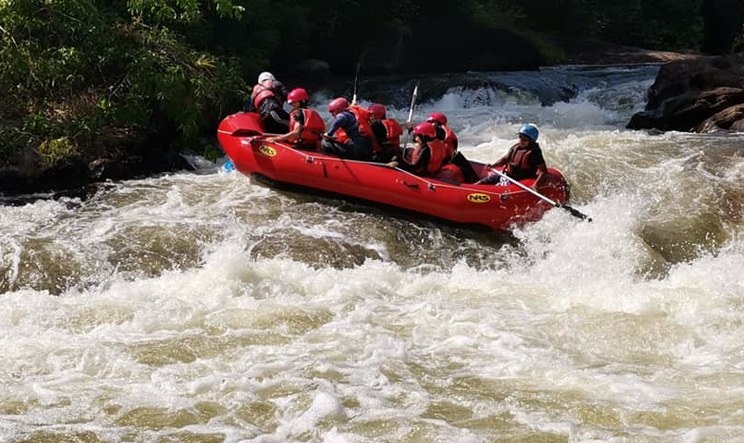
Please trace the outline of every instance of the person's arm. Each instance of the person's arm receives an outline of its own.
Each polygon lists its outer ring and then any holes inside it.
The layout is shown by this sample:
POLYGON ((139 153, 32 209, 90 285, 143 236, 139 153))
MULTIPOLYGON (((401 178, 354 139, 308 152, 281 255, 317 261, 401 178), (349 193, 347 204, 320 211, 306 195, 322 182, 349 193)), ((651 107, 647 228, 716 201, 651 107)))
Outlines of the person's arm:
POLYGON ((304 128, 304 124, 297 122, 294 129, 288 133, 278 136, 267 138, 266 140, 270 142, 275 142, 288 140, 294 138, 299 139, 301 133, 304 128))
POLYGON ((255 109, 253 101, 253 95, 251 94, 246 98, 245 103, 245 112, 257 112, 257 109, 255 109))
POLYGON ((383 146, 385 145, 389 145, 388 135, 385 126, 381 122, 377 121, 370 125, 373 134, 376 140, 379 144, 383 146))
POLYGON ((494 171, 489 173, 486 177, 475 182, 474 184, 493 184, 499 182, 501 178, 501 176, 494 171))
POLYGON ((532 187, 533 190, 537 191, 542 180, 544 175, 547 173, 547 168, 545 164, 543 163, 543 164, 538 166, 537 169, 537 174, 534 183, 532 187))
POLYGON ((431 152, 429 146, 424 146, 421 150, 420 154, 416 162, 412 164, 407 169, 408 171, 418 175, 425 172, 431 158, 431 152))
POLYGON ((538 165, 537 163, 536 170, 537 170, 535 180, 532 187, 533 190, 537 191, 540 185, 543 178, 547 173, 547 167, 544 160, 541 155, 539 155, 538 165))
POLYGON ((547 168, 541 149, 538 147, 531 156, 531 159, 535 162, 537 171, 536 175, 535 180, 532 187, 533 190, 537 191, 542 180, 544 175, 547 173, 547 168))
POLYGON ((495 162, 486 166, 489 168, 493 168, 498 166, 505 165, 507 164, 509 159, 511 156, 513 151, 516 147, 516 145, 513 145, 513 146, 509 148, 506 154, 505 154, 495 162))
POLYGON ((321 134, 326 138, 332 138, 337 130, 343 127, 345 123, 347 118, 345 114, 341 113, 336 116, 331 125, 325 134, 321 134))
POLYGON ((293 130, 285 134, 268 138, 266 140, 269 142, 275 142, 288 140, 293 138, 293 137, 299 140, 301 132, 304 128, 304 116, 301 110, 293 111, 299 113, 295 115, 295 126, 293 130))
POLYGON ((284 103, 287 99, 288 91, 284 84, 281 82, 277 80, 276 79, 273 83, 273 88, 275 93, 279 99, 280 103, 284 103))
POLYGON ((494 168, 498 166, 504 165, 508 162, 509 154, 507 153, 495 162, 486 166, 490 167, 488 168, 494 168))

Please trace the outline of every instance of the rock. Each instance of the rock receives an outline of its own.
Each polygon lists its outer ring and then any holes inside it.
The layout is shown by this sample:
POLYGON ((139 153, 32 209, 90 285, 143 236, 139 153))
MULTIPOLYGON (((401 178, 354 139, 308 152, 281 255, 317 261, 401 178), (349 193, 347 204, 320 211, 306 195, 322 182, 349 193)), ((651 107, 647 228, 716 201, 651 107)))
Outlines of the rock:
POLYGON ((744 53, 721 57, 701 57, 670 62, 662 66, 653 85, 648 90, 646 107, 644 111, 633 116, 627 126, 630 129, 652 129, 701 132, 711 132, 718 129, 740 130, 732 125, 742 118, 742 105, 744 105, 744 53))
POLYGON ((731 125, 730 129, 734 131, 740 132, 744 132, 744 118, 741 119, 736 121, 731 125))
POLYGON ((726 108, 710 117, 695 127, 694 132, 702 133, 715 132, 721 128, 728 128, 729 130, 741 132, 744 127, 744 104, 738 104, 726 108))
POLYGON ((185 170, 193 170, 192 166, 179 154, 177 149, 170 146, 166 138, 147 137, 146 134, 112 128, 102 129, 90 148, 87 161, 76 155, 52 166, 44 167, 33 149, 26 150, 17 165, 0 169, 0 194, 13 195, 39 192, 81 189, 93 183, 108 180, 120 180, 152 175, 168 171, 185 170))
POLYGON ((667 63, 671 61, 695 59, 700 55, 692 52, 681 52, 659 51, 621 45, 592 39, 543 35, 544 39, 559 48, 566 58, 560 61, 564 64, 595 65, 622 65, 655 64, 667 63))

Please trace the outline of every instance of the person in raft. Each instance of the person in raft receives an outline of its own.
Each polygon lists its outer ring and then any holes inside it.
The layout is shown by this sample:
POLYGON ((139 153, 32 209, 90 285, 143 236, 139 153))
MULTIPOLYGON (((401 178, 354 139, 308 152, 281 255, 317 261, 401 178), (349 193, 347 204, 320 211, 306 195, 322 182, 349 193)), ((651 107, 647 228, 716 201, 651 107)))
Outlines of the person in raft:
POLYGON ((306 150, 320 150, 321 136, 325 131, 325 124, 322 118, 317 111, 308 107, 310 98, 308 92, 302 88, 295 88, 287 95, 287 101, 292 108, 289 115, 289 132, 279 136, 267 138, 268 142, 288 141, 293 144, 294 148, 306 150))
POLYGON ((384 163, 388 163, 395 157, 400 156, 400 138, 403 131, 401 125, 395 120, 386 116, 386 109, 384 105, 378 103, 374 103, 368 108, 370 116, 370 126, 376 143, 373 143, 373 161, 384 163), (379 149, 374 149, 376 145, 379 149))
POLYGON ((258 112, 261 117, 261 122, 265 132, 281 134, 287 132, 289 127, 289 115, 283 108, 283 104, 287 95, 285 86, 275 78, 273 74, 269 72, 262 72, 258 77, 258 83, 253 87, 250 100, 247 107, 248 111, 258 112))
POLYGON ((435 126, 437 133, 437 138, 445 143, 446 151, 446 155, 443 166, 447 163, 451 163, 460 168, 464 176, 464 181, 468 183, 473 183, 477 181, 478 177, 469 161, 465 157, 462 153, 458 151, 458 139, 454 131, 448 125, 448 120, 445 114, 438 112, 434 112, 428 116, 426 121, 435 126))
POLYGON ((429 115, 426 121, 432 124, 436 129, 437 138, 445 143, 447 151, 445 162, 451 161, 457 153, 458 141, 456 134, 451 128, 447 126, 448 121, 446 115, 440 112, 436 112, 429 115))
POLYGON ((327 132, 322 135, 321 150, 327 153, 337 155, 342 158, 355 160, 370 161, 372 157, 372 149, 369 140, 361 135, 356 117, 349 109, 350 105, 347 99, 342 97, 338 97, 329 103, 328 110, 334 118, 327 132))
POLYGON ((412 132, 414 143, 414 147, 411 153, 410 160, 405 160, 401 162, 395 161, 388 163, 388 166, 397 167, 417 175, 428 177, 433 177, 441 168, 447 152, 444 142, 436 137, 436 130, 434 126, 425 122, 415 126, 412 132))
MULTIPOLYGON (((537 141, 539 134, 539 129, 533 124, 529 123, 523 125, 518 132, 519 141, 510 148, 508 152, 494 163, 487 166, 489 169, 504 165, 503 173, 514 180, 522 180, 532 178, 536 178, 532 187, 536 192, 543 177, 547 172, 546 164, 540 147, 537 141)), ((507 185, 511 183, 508 180, 504 179, 496 172, 492 172, 488 175, 474 184, 490 184, 507 185)))

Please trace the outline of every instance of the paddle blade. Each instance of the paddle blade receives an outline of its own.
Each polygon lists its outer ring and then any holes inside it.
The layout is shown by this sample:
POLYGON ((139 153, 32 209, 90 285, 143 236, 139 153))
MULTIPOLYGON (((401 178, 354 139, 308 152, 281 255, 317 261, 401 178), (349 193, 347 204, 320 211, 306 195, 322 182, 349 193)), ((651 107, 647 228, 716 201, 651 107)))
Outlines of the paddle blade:
POLYGON ((582 220, 586 220, 587 222, 591 222, 592 218, 587 215, 568 205, 562 205, 558 206, 566 210, 573 216, 578 218, 582 220))

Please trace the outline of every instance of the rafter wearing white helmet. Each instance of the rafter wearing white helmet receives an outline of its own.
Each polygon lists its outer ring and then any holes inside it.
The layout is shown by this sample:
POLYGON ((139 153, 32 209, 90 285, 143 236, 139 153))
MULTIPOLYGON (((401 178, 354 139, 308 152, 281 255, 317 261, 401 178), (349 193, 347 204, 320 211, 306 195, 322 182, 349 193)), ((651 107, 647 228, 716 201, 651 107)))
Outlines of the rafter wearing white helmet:
POLYGON ((258 83, 262 83, 267 80, 271 80, 274 81, 276 80, 273 74, 269 72, 262 72, 258 77, 258 83))

